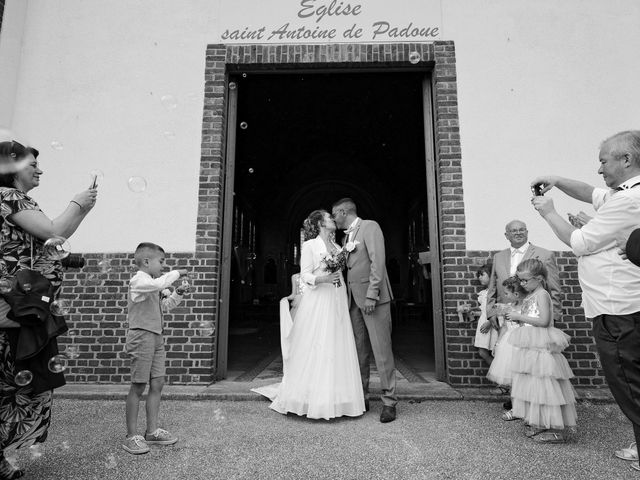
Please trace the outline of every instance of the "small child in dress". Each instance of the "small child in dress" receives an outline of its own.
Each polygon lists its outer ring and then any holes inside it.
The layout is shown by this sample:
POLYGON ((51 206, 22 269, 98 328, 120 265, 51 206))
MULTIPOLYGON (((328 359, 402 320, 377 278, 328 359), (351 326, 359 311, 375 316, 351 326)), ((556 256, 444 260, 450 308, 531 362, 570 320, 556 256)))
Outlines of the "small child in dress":
POLYGON ((514 330, 519 325, 515 322, 508 320, 505 314, 506 311, 519 311, 522 300, 526 295, 526 291, 522 287, 518 278, 514 276, 506 279, 503 283, 505 290, 504 296, 507 301, 507 304, 497 304, 496 306, 498 315, 504 317, 502 323, 501 331, 495 346, 494 355, 494 359, 486 377, 503 389, 505 393, 508 393, 512 382, 512 360, 514 348, 508 340, 514 330))
POLYGON ((505 316, 508 320, 520 322, 525 325, 511 333, 509 341, 515 348, 513 358, 513 377, 511 393, 513 408, 511 416, 524 419, 526 426, 525 435, 540 443, 561 443, 566 441, 566 429, 575 427, 577 419, 575 393, 569 379, 575 376, 562 352, 569 344, 569 336, 553 326, 553 308, 551 298, 546 288, 547 274, 544 264, 539 259, 529 259, 520 263, 517 268, 517 275, 527 294, 522 303, 521 313, 509 312, 505 316))
POLYGON ((128 295, 128 310, 127 314, 129 326, 126 341, 126 350, 131 359, 131 386, 126 402, 127 436, 122 446, 125 451, 134 454, 141 454, 149 452, 148 444, 169 445, 176 443, 178 439, 165 430, 158 427, 158 415, 165 373, 165 351, 162 333, 163 327, 163 317, 162 308, 168 311, 179 304, 188 287, 179 285, 172 294, 165 290, 182 276, 187 275, 187 270, 174 270, 162 275, 165 259, 165 252, 159 245, 145 242, 138 245, 134 254, 135 262, 139 269, 130 281, 128 295), (145 436, 137 435, 137 423, 139 404, 147 383, 150 385, 146 403, 146 411, 147 427, 145 436))
POLYGON ((291 276, 292 291, 290 295, 286 298, 290 303, 290 315, 292 320, 293 320, 301 299, 302 293, 302 288, 300 282, 300 273, 296 273, 291 276))
POLYGON ((476 273, 477 279, 484 289, 478 293, 478 302, 480 306, 475 338, 474 345, 478 350, 479 356, 490 366, 494 358, 492 354, 498 337, 498 332, 493 328, 487 318, 486 306, 487 302, 487 295, 488 291, 486 287, 489 285, 492 267, 492 263, 486 263, 480 267, 476 273))

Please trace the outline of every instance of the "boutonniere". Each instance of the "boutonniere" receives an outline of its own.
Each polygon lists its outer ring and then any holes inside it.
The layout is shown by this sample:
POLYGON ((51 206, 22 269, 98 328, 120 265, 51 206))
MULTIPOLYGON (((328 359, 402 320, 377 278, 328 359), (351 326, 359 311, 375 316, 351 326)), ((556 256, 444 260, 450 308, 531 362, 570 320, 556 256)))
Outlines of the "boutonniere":
POLYGON ((344 248, 346 252, 350 253, 354 251, 355 250, 357 245, 361 243, 360 242, 356 240, 357 241, 351 241, 346 243, 344 248))
POLYGON ((168 298, 172 293, 171 289, 167 288, 161 291, 161 298, 164 299, 168 298))

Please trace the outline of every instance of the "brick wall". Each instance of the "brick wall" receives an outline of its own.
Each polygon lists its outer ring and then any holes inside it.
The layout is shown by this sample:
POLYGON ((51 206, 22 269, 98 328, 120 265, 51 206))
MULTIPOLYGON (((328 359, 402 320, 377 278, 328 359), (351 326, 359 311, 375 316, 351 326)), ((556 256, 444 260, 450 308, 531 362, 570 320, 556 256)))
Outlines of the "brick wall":
MULTIPOLYGON (((59 338, 60 350, 64 350, 70 343, 78 346, 80 357, 68 361, 66 377, 69 382, 88 383, 120 383, 129 381, 129 363, 125 351, 127 291, 128 281, 136 270, 131 253, 105 255, 95 254, 85 254, 86 266, 81 270, 67 270, 61 292, 61 298, 70 300, 71 309, 66 321, 73 336, 68 334, 59 338), (110 271, 104 273, 98 263, 106 259, 110 266, 110 271)), ((203 384, 211 381, 213 372, 213 337, 203 336, 198 324, 203 321, 213 321, 213 290, 210 285, 213 268, 210 259, 197 253, 168 253, 166 262, 169 268, 187 268, 193 280, 194 292, 169 314, 165 315, 164 333, 167 346, 167 381, 174 384, 187 383, 203 384)))
MULTIPOLYGON (((477 293, 481 288, 475 280, 477 268, 491 258, 497 251, 468 251, 460 250, 461 256, 447 259, 444 271, 446 323, 445 330, 447 345, 447 365, 450 383, 456 385, 476 386, 491 384, 485 377, 488 369, 473 346, 476 326, 460 322, 457 315, 457 306, 461 303, 468 303, 470 299, 475 300, 477 293)), ((562 321, 555 326, 571 336, 570 346, 564 352, 575 375, 574 383, 578 385, 599 387, 605 385, 603 374, 600 366, 591 332, 591 323, 585 319, 581 305, 581 290, 578 283, 576 258, 571 252, 556 252, 556 257, 562 290, 561 300, 563 309, 562 321)))
MULTIPOLYGON (((443 284, 443 311, 448 380, 455 385, 477 385, 486 383, 486 371, 473 345, 474 327, 459 322, 456 311, 458 304, 475 297, 478 288, 475 282, 475 271, 493 252, 466 251, 466 243, 455 60, 454 42, 437 42, 426 44, 255 45, 239 46, 209 45, 206 52, 199 195, 195 252, 187 254, 168 254, 168 263, 194 269, 196 292, 168 320, 166 331, 168 347, 168 383, 203 383, 215 378, 216 338, 199 336, 196 322, 207 320, 218 322, 219 280, 225 139, 225 121, 227 76, 230 71, 245 68, 273 68, 279 64, 288 68, 300 63, 306 68, 425 68, 431 70, 434 101, 434 126, 443 284), (410 52, 420 52, 422 60, 418 67, 409 62, 410 52)), ((74 297, 77 308, 70 316, 70 326, 80 334, 73 340, 81 347, 81 357, 70 361, 68 380, 79 382, 128 382, 128 369, 124 354, 126 282, 130 276, 132 254, 110 255, 113 271, 105 274, 104 287, 87 285, 86 271, 97 273, 101 255, 91 255, 85 271, 68 273, 63 290, 74 297)), ((581 385, 603 385, 603 380, 590 334, 590 325, 585 322, 580 304, 575 260, 571 254, 559 253, 558 260, 564 293, 563 302, 565 313, 561 327, 574 338, 567 355, 581 385)))

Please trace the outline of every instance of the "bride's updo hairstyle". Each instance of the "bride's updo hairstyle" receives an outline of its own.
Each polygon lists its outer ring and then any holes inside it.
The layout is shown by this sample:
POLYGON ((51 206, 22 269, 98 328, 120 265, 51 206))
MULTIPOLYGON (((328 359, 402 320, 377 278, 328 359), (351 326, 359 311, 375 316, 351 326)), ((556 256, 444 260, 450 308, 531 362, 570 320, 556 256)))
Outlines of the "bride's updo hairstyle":
POLYGON ((315 238, 319 235, 320 231, 320 226, 324 221, 324 217, 328 212, 325 210, 320 209, 312 211, 309 215, 303 222, 304 234, 304 241, 309 240, 315 238))

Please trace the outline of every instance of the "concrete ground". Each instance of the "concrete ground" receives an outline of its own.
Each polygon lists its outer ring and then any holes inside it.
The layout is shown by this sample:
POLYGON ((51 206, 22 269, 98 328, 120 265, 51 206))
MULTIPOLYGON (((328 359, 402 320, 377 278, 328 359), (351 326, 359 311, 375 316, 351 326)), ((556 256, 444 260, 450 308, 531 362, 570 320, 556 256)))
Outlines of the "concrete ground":
POLYGON ((360 418, 314 421, 292 415, 284 416, 269 409, 268 402, 256 396, 234 396, 230 390, 242 391, 247 385, 220 387, 216 392, 200 387, 169 387, 161 408, 161 424, 181 439, 175 446, 153 447, 150 453, 139 456, 128 455, 120 446, 124 433, 124 392, 111 386, 89 388, 72 386, 61 389, 54 404, 53 421, 48 440, 42 447, 14 453, 12 459, 27 471, 27 479, 279 479, 571 479, 640 479, 640 473, 631 472, 627 462, 613 458, 613 451, 632 442, 632 430, 629 422, 605 393, 584 391, 578 409, 580 426, 571 442, 560 445, 540 445, 524 437, 522 421, 508 422, 500 421, 501 405, 483 389, 457 391, 445 385, 441 394, 405 394, 398 407, 399 419, 389 424, 379 424, 380 401, 372 401, 372 411, 360 418))

